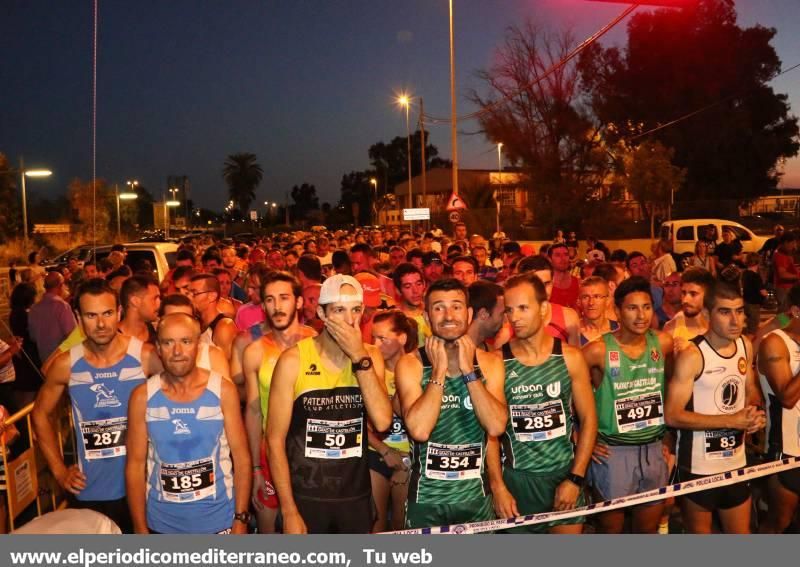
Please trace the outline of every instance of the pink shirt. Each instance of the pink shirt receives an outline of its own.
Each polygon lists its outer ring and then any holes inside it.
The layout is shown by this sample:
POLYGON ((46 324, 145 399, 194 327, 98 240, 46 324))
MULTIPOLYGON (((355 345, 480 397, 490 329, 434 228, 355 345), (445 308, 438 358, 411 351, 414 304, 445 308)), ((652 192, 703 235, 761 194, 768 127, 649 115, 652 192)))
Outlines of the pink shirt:
POLYGON ((254 325, 265 321, 265 314, 261 305, 257 304, 248 303, 241 306, 236 313, 235 318, 235 322, 236 326, 239 331, 245 331, 254 325))

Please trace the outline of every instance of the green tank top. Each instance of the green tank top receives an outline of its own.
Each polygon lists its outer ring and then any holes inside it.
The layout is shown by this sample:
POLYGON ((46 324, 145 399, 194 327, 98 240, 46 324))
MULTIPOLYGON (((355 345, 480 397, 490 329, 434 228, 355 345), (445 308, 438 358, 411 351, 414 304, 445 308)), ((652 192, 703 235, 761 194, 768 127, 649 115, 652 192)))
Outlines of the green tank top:
POLYGON ((571 380, 564 360, 561 340, 554 339, 553 351, 545 362, 536 366, 526 366, 515 358, 508 343, 503 346, 503 353, 506 377, 505 390, 510 416, 506 431, 501 440, 503 449, 504 466, 528 472, 547 473, 562 470, 572 462, 574 456, 571 438, 573 424, 571 380))
POLYGON ((633 445, 649 443, 662 437, 665 431, 664 418, 664 358, 657 335, 651 329, 646 332, 646 347, 638 360, 631 359, 622 350, 613 333, 607 333, 602 336, 606 349, 605 372, 601 383, 595 394, 599 428, 598 435, 599 440, 609 445, 633 445))
MULTIPOLYGON (((446 378, 442 397, 442 403, 439 418, 427 442, 417 442, 411 439, 412 457, 412 468, 408 496, 409 501, 422 504, 453 504, 482 499, 489 493, 485 472, 486 434, 475 415, 467 387, 460 378, 446 378)), ((422 388, 425 389, 431 377, 432 368, 424 350, 420 349, 423 366, 422 388)), ((480 374, 476 361, 475 371, 480 374)))

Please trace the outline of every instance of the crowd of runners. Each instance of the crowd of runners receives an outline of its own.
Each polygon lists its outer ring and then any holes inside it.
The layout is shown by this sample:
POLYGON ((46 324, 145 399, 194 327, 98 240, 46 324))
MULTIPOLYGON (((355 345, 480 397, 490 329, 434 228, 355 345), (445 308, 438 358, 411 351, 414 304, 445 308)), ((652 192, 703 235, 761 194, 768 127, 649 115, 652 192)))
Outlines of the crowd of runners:
MULTIPOLYGON (((484 239, 459 222, 451 234, 394 229, 278 234, 245 243, 202 237, 182 243, 175 266, 161 282, 149 271, 131 272, 122 246, 96 265, 71 262, 61 271, 15 274, 11 296, 13 340, 0 343, 0 403, 14 411, 35 398, 32 420, 40 452, 73 506, 107 514, 126 533, 364 533, 465 523, 573 508, 744 467, 748 462, 800 455, 800 288, 794 263, 795 235, 778 230, 760 255, 745 255, 728 234, 720 243, 704 242, 692 258, 673 257, 666 242, 656 242, 652 253, 609 249, 594 238, 579 248, 574 232, 539 247, 510 240, 501 232, 484 239), (57 431, 58 407, 67 397, 77 442, 77 462, 66 462, 57 431), (780 302, 779 314, 761 326, 759 308, 773 287, 780 302)), ((588 525, 598 533, 665 533, 673 504, 680 506, 681 530, 690 533, 782 532, 792 523, 800 492, 800 471, 794 469, 769 477, 755 507, 749 482, 713 488, 679 498, 510 530, 526 532, 582 533, 588 525)))

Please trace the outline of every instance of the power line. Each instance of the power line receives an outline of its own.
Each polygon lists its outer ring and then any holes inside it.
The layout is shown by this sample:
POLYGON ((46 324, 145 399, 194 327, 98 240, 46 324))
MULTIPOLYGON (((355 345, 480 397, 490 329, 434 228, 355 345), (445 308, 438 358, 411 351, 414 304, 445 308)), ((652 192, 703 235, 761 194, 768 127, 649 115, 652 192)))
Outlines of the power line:
MULTIPOLYGON (((730 95, 684 115, 671 121, 653 128, 647 131, 628 138, 629 141, 633 141, 661 130, 669 127, 686 120, 740 96, 745 93, 735 93, 730 95)), ((769 82, 780 76, 790 72, 800 67, 800 62, 790 67, 785 70, 775 74, 766 81, 769 82)), ((746 96, 750 96, 748 93, 746 96)))
MULTIPOLYGON (((516 95, 547 78, 580 54, 584 50, 607 33, 630 14, 639 7, 640 3, 634 3, 629 6, 618 16, 580 44, 562 59, 545 71, 543 75, 517 89, 516 92, 505 95, 500 99, 489 104, 477 111, 456 118, 457 121, 468 120, 479 117, 483 114, 488 113, 493 107, 498 105, 516 95)), ((437 123, 450 123, 451 119, 436 117, 425 113, 426 122, 437 123)))

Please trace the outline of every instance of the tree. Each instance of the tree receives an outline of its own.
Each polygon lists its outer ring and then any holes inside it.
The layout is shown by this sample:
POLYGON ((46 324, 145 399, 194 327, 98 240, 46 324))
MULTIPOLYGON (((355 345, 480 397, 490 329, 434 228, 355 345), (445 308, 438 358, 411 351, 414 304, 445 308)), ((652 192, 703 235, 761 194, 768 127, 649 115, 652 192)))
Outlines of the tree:
POLYGON ((294 185, 291 191, 291 196, 294 204, 290 205, 290 213, 291 221, 295 222, 306 219, 312 211, 319 209, 319 200, 316 194, 316 186, 306 183, 299 185, 294 185))
MULTIPOLYGON (((92 182, 75 178, 70 183, 68 189, 68 195, 74 218, 82 225, 83 238, 90 241, 94 236, 98 243, 110 242, 111 236, 112 211, 116 211, 115 192, 109 188, 105 180, 97 178, 94 193, 92 182)), ((113 218, 114 224, 117 218, 113 218)))
POLYGON ((20 207, 18 203, 17 186, 16 179, 18 179, 18 174, 11 172, 12 167, 4 154, 0 153, 0 241, 4 242, 16 235, 20 231, 21 219, 20 207))
POLYGON ((580 66, 585 90, 592 98, 592 106, 600 121, 614 126, 605 132, 609 139, 627 139, 687 116, 695 110, 699 112, 650 134, 649 138, 674 149, 674 164, 687 170, 685 190, 680 199, 751 199, 772 191, 780 178, 776 165, 781 159, 796 155, 799 148, 797 118, 790 115, 787 96, 775 93, 767 82, 781 69, 781 63, 771 43, 777 31, 757 25, 749 28, 739 27, 733 0, 699 0, 689 7, 679 10, 661 10, 637 14, 629 23, 627 47, 623 50, 593 45, 581 58, 580 66))
MULTIPOLYGON (((387 144, 381 141, 370 146, 368 153, 370 162, 374 169, 374 175, 385 193, 396 185, 408 179, 408 140, 406 136, 397 136, 387 144)), ((439 167, 450 167, 452 162, 438 157, 439 151, 437 147, 430 143, 430 134, 426 131, 425 140, 426 170, 439 167)), ((411 137, 411 163, 412 177, 421 174, 421 131, 417 130, 411 137)))
POLYGON ((376 178, 376 173, 373 171, 351 171, 350 173, 343 175, 341 182, 341 193, 340 204, 345 206, 346 215, 350 218, 357 224, 363 225, 370 224, 375 191, 370 179, 376 178), (353 205, 358 204, 358 213, 357 218, 355 218, 353 205))
POLYGON ((255 199, 255 190, 263 178, 263 170, 257 162, 257 156, 252 153, 236 153, 228 156, 223 167, 223 177, 228 185, 229 197, 235 204, 237 209, 244 215, 249 209, 250 205, 255 199))
POLYGON ((624 185, 640 205, 650 224, 650 236, 654 238, 654 221, 656 210, 670 204, 674 195, 678 192, 684 181, 687 171, 672 164, 674 153, 673 149, 665 148, 660 142, 646 142, 629 152, 624 159, 624 185))
POLYGON ((477 75, 489 92, 484 95, 473 89, 468 98, 480 108, 478 118, 483 134, 493 143, 502 142, 505 156, 513 163, 520 166, 527 175, 530 190, 535 191, 538 218, 549 218, 555 226, 579 221, 583 213, 583 207, 602 185, 613 163, 603 146, 599 125, 585 103, 577 65, 569 63, 549 71, 577 45, 573 34, 568 31, 553 33, 535 26, 529 21, 522 28, 510 27, 507 31, 504 44, 498 51, 495 64, 488 70, 479 71, 477 75))

